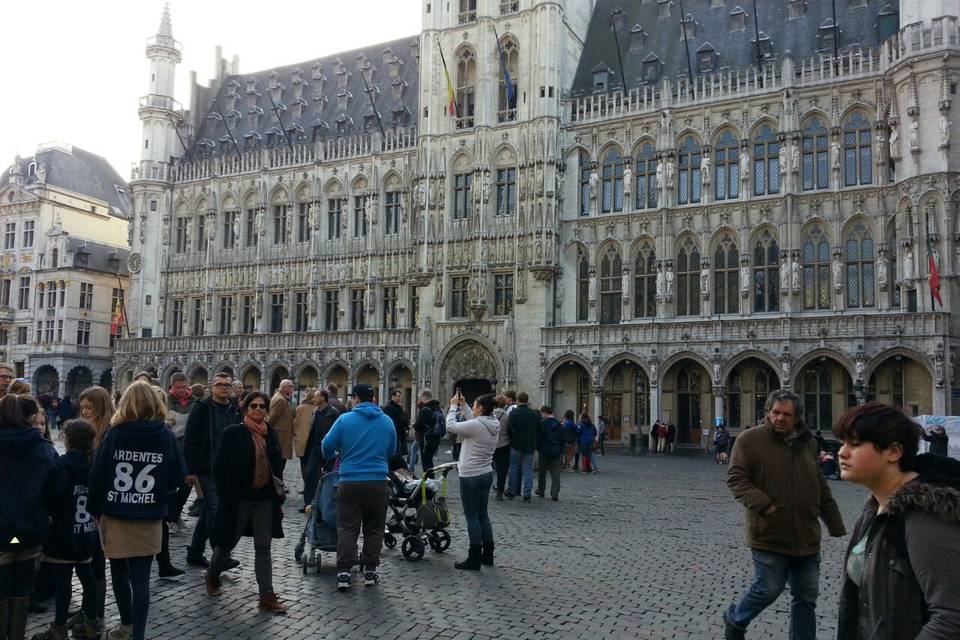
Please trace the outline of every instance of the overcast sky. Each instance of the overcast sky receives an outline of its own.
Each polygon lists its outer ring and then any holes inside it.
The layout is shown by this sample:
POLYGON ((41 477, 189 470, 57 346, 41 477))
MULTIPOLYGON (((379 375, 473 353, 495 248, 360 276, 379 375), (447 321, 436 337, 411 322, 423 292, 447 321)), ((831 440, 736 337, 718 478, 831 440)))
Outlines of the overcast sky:
MULTIPOLYGON (((160 0, 46 0, 42 2, 4 2, 4 32, 0 42, 0 55, 7 77, 0 99, 0 168, 11 164, 16 152, 25 157, 33 154, 38 143, 59 139, 106 157, 126 180, 132 163, 139 160, 141 129, 137 115, 138 97, 147 93, 148 63, 144 54, 145 39, 158 31, 164 3, 160 0)), ((199 81, 205 85, 214 72, 214 47, 219 43, 227 60, 239 54, 241 73, 292 63, 420 33, 421 0, 288 0, 281 2, 241 0, 170 0, 173 35, 182 44, 183 59, 178 68, 176 99, 187 104, 189 70, 197 70, 199 81)))

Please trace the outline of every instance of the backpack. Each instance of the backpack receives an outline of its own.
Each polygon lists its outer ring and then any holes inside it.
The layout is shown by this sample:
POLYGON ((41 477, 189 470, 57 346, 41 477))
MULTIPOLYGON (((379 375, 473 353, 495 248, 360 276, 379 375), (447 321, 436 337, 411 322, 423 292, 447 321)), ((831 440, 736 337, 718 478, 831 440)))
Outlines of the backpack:
POLYGON ((439 410, 434 412, 434 426, 424 435, 436 439, 443 439, 446 435, 446 418, 443 412, 439 410))

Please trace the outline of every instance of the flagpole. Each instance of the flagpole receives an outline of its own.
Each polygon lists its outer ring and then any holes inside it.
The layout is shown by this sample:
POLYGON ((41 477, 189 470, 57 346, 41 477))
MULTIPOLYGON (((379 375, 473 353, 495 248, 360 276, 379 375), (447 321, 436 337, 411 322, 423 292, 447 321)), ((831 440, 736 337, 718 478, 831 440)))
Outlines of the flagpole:
MULTIPOLYGON (((448 69, 439 39, 438 37, 437 43, 444 71, 445 78, 447 81, 448 90, 453 88, 451 83, 448 69)), ((456 97, 455 90, 452 96, 452 100, 454 105, 456 117, 460 119, 460 109, 456 97)))
POLYGON ((934 258, 931 248, 931 243, 929 227, 929 213, 926 207, 924 213, 925 239, 928 267, 928 278, 931 306, 931 311, 935 311, 935 299, 933 283, 933 272, 936 268, 936 264, 934 258))
POLYGON ((611 20, 611 28, 613 32, 617 54, 619 67, 621 75, 622 84, 624 95, 627 92, 626 79, 619 40, 618 31, 616 23, 616 16, 623 12, 623 9, 619 8, 610 12, 611 20))
POLYGON ((680 0, 681 16, 680 22, 684 38, 683 38, 685 47, 687 67, 688 67, 689 84, 688 89, 692 95, 691 97, 695 97, 695 92, 693 91, 694 83, 694 79, 690 57, 689 44, 685 24, 685 20, 686 14, 683 3, 683 0, 680 0))
POLYGON ((375 102, 372 95, 374 91, 369 85, 363 69, 359 70, 365 86, 365 92, 368 96, 372 110, 377 120, 378 126, 381 134, 383 146, 386 147, 385 133, 380 114, 376 107, 375 102))

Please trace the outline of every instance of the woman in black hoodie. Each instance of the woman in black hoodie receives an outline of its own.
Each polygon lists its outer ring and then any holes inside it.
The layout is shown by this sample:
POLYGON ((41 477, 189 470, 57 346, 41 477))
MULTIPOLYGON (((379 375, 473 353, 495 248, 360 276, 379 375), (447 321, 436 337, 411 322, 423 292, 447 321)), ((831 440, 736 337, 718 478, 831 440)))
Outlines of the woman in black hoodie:
POLYGON ((72 578, 75 569, 83 589, 82 614, 73 627, 73 638, 91 640, 100 636, 95 622, 97 617, 97 586, 91 561, 94 549, 100 544, 96 522, 88 510, 88 482, 96 432, 91 424, 82 420, 71 420, 66 423, 63 429, 67 451, 59 460, 66 474, 66 483, 56 508, 51 514, 52 522, 50 535, 43 546, 44 562, 53 569, 55 588, 55 619, 47 631, 33 636, 33 640, 67 640, 67 618, 72 589, 72 578))
POLYGON ((917 456, 920 435, 919 426, 898 410, 875 401, 847 411, 834 427, 834 434, 844 442, 839 452, 842 479, 866 486, 871 494, 849 540, 839 608, 838 640, 954 640, 960 637, 960 590, 956 589, 960 566, 960 461, 931 454, 917 456))
POLYGON ((24 636, 35 562, 41 551, 41 545, 49 533, 50 512, 64 490, 65 478, 54 448, 24 416, 17 395, 6 395, 0 401, 0 511, 0 637, 12 640, 23 640, 24 636))

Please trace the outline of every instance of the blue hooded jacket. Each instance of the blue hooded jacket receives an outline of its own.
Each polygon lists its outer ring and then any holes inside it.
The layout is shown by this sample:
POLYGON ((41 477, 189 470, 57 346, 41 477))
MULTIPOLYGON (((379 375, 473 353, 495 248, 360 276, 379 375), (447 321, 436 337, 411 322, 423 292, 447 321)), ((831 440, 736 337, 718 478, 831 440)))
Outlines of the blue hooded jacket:
POLYGON ((99 536, 96 521, 88 509, 89 494, 88 483, 91 463, 85 454, 75 451, 69 451, 60 458, 60 463, 65 472, 66 482, 56 509, 51 513, 52 521, 50 536, 43 546, 44 554, 49 557, 61 560, 81 561, 91 557, 95 546, 99 544, 99 536))
POLYGON ((593 423, 588 421, 583 421, 578 423, 577 427, 578 429, 578 443, 581 447, 590 446, 597 437, 597 430, 593 423))
POLYGON ((339 417, 322 441, 322 451, 325 459, 332 459, 338 450, 340 454, 339 478, 341 483, 346 482, 386 481, 388 474, 388 460, 396 451, 396 432, 392 420, 384 414, 379 406, 368 402, 363 402, 339 417))
POLYGON ((41 433, 33 426, 0 428, 0 552, 11 552, 24 551, 40 545, 48 537, 50 514, 65 489, 65 475, 53 445, 43 439, 41 433))
POLYGON ((137 421, 118 425, 108 430, 98 450, 92 467, 89 488, 89 511, 95 515, 103 514, 117 518, 133 520, 149 520, 162 519, 167 513, 167 494, 181 485, 185 478, 185 467, 173 433, 165 423, 157 421, 137 421))

